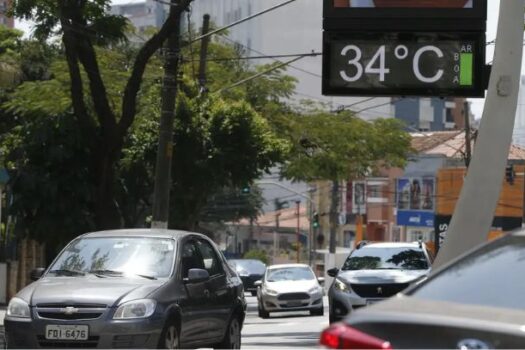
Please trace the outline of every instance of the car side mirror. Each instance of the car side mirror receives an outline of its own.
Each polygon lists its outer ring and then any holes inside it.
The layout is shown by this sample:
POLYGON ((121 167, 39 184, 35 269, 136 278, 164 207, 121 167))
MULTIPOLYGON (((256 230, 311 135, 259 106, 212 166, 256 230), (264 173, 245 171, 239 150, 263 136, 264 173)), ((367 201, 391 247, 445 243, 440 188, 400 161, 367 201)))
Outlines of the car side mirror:
POLYGON ((46 269, 46 268, 39 267, 32 270, 30 274, 30 278, 32 281, 36 281, 41 278, 44 273, 46 269))
POLYGON ((183 281, 189 284, 195 283, 199 283, 207 281, 209 279, 209 275, 208 271, 203 269, 193 268, 194 269, 189 269, 188 273, 188 277, 183 281))
POLYGON ((263 286, 262 285, 262 280, 258 280, 254 282, 254 286, 257 287, 263 286))
POLYGON ((324 285, 325 279, 324 277, 318 277, 317 280, 318 281, 320 285, 324 285))
POLYGON ((337 268, 334 268, 327 270, 327 274, 331 277, 336 277, 339 271, 339 269, 337 268))

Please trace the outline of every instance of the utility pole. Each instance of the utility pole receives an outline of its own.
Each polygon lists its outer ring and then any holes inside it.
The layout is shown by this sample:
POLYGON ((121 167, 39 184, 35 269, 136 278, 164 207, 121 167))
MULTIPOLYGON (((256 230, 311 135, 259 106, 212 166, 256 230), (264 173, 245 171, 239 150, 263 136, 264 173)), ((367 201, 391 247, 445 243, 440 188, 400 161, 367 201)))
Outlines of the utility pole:
POLYGON ((506 0, 500 2, 500 13, 494 59, 486 102, 476 144, 476 150, 473 154, 467 175, 443 246, 440 250, 434 263, 433 271, 476 246, 485 242, 491 227, 505 173, 509 149, 511 144, 517 104, 523 49, 523 22, 524 0, 506 0))
POLYGON ((300 263, 300 250, 301 246, 300 241, 300 206, 301 202, 300 201, 296 201, 297 227, 296 235, 297 255, 297 263, 300 263))
POLYGON ((334 255, 336 252, 336 237, 337 229, 338 215, 337 210, 339 202, 339 182, 340 181, 336 180, 332 182, 332 191, 330 213, 330 230, 329 253, 334 255))
POLYGON ((207 85, 206 70, 206 62, 208 54, 208 48, 211 36, 206 35, 209 31, 210 19, 210 15, 206 13, 203 17, 202 37, 200 54, 199 67, 199 74, 198 78, 200 87, 200 94, 202 95, 208 92, 206 85, 207 85))
POLYGON ((464 115, 465 127, 465 147, 466 145, 465 151, 466 149, 465 158, 465 164, 467 168, 469 167, 472 156, 472 152, 471 145, 472 147, 471 138, 470 116, 470 105, 468 101, 465 101, 463 111, 464 115))
POLYGON ((168 38, 165 47, 165 53, 164 74, 161 98, 161 115, 159 131, 159 139, 156 164, 154 192, 153 213, 152 228, 168 229, 169 207, 171 180, 171 170, 173 150, 173 127, 175 116, 175 110, 178 87, 178 78, 180 55, 180 30, 182 14, 183 11, 179 11, 175 8, 180 6, 180 0, 172 0, 170 12, 177 11, 178 15, 176 19, 177 23, 174 31, 168 38))

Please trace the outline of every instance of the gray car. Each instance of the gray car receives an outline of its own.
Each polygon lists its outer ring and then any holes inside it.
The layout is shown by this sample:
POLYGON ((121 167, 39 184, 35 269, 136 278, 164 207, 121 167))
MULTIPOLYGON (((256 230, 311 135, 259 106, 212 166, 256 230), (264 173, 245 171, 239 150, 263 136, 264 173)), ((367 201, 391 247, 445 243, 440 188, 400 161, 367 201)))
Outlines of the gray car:
POLYGON ((352 349, 519 349, 525 348, 525 280, 522 275, 525 268, 525 230, 480 246, 434 271, 425 281, 411 287, 395 297, 373 306, 356 311, 341 323, 333 324, 321 334, 321 344, 329 348, 352 349))
POLYGON ((354 310, 381 301, 402 291, 411 284, 424 278, 428 275, 432 261, 432 256, 423 242, 405 243, 368 243, 364 242, 354 249, 350 254, 341 268, 328 270, 328 274, 335 278, 329 289, 328 295, 329 299, 329 323, 340 321, 354 310))
POLYGON ((19 292, 9 303, 4 323, 9 348, 164 348, 199 347, 240 348, 242 327, 245 316, 246 304, 241 280, 228 264, 213 242, 203 235, 190 232, 142 229, 106 231, 86 234, 79 237, 66 246, 48 269, 33 271, 34 277, 39 279, 19 292))

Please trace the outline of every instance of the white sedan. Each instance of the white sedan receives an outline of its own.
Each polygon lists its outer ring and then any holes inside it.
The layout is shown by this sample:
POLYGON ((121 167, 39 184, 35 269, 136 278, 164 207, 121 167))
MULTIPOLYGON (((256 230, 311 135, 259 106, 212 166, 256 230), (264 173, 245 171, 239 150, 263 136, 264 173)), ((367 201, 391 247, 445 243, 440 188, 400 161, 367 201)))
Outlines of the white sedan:
POLYGON ((321 285, 325 278, 317 278, 312 270, 308 265, 302 264, 283 264, 268 266, 262 279, 254 284, 259 287, 257 291, 258 307, 258 313, 260 318, 268 318, 271 312, 298 311, 310 311, 310 315, 323 315, 324 311, 323 298, 324 291, 321 285))

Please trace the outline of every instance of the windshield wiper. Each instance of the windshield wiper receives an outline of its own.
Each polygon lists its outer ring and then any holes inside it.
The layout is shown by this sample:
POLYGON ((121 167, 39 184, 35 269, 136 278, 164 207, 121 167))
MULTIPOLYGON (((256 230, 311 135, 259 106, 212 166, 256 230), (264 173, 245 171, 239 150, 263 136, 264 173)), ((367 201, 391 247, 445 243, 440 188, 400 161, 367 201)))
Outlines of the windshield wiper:
POLYGON ((49 271, 50 273, 54 273, 58 275, 77 276, 84 276, 85 274, 84 272, 75 270, 63 269, 57 269, 49 271))
POLYGON ((96 270, 91 270, 88 272, 97 275, 113 275, 122 276, 124 273, 121 271, 112 270, 106 269, 100 269, 96 270))
MULTIPOLYGON (((102 269, 98 270, 94 270, 88 271, 91 273, 97 275, 101 275, 112 276, 110 275, 117 276, 122 276, 126 273, 122 271, 111 270, 107 269, 102 269)), ((137 276, 144 278, 152 280, 156 280, 157 278, 153 276, 144 275, 140 274, 135 274, 131 274, 137 276)))
POLYGON ((152 280, 156 280, 157 278, 153 276, 138 274, 134 274, 134 275, 144 278, 152 280))

